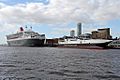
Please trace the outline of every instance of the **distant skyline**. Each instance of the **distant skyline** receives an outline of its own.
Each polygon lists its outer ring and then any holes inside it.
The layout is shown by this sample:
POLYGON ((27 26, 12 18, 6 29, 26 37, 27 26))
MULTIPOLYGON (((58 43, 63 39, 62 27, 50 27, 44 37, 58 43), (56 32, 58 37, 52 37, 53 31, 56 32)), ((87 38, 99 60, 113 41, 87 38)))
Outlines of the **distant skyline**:
POLYGON ((24 27, 27 25, 28 27, 32 26, 34 31, 36 31, 40 33, 45 33, 46 37, 49 38, 61 37, 65 35, 69 35, 72 29, 76 31, 77 25, 78 23, 82 23, 82 33, 89 33, 94 30, 96 30, 99 28, 111 28, 111 35, 114 37, 120 37, 120 14, 119 10, 120 6, 120 0, 75 0, 77 1, 71 0, 0 0, 0 44, 5 44, 6 42, 6 38, 5 36, 12 33, 15 33, 21 26, 24 27))

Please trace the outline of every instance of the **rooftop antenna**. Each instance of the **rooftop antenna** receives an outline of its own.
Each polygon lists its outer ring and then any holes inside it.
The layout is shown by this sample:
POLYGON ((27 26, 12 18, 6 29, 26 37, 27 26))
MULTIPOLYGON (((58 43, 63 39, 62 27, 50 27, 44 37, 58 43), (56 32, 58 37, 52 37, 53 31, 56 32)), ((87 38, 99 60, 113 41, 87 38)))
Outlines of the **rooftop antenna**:
POLYGON ((32 30, 32 26, 30 26, 30 30, 32 30))
POLYGON ((32 25, 30 28, 32 29, 32 25))
POLYGON ((26 31, 27 29, 27 25, 25 25, 26 31))

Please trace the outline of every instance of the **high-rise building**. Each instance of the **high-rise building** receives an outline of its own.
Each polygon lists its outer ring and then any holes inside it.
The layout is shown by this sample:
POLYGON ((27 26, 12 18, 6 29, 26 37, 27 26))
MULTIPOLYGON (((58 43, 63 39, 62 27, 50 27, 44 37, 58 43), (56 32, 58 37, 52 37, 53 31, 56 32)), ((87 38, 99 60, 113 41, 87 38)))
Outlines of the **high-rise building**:
POLYGON ((82 23, 78 23, 77 28, 77 37, 79 37, 82 33, 82 31, 81 26, 82 28, 82 23))
POLYGON ((73 30, 70 31, 70 36, 73 37, 75 36, 75 31, 73 30))

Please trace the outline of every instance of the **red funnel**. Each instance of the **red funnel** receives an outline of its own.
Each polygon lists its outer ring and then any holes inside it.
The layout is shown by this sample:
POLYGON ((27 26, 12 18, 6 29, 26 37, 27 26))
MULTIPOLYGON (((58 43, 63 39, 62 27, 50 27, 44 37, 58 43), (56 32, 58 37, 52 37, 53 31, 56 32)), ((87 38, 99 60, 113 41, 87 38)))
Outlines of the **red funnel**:
POLYGON ((21 27, 20 26, 20 31, 24 31, 25 30, 21 27))

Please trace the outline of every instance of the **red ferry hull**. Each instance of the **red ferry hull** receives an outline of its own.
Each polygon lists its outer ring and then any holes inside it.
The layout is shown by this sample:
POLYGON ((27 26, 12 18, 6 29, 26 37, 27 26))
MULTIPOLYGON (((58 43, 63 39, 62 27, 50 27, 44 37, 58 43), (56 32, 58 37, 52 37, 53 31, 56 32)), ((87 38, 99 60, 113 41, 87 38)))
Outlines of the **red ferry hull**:
POLYGON ((95 44, 66 44, 58 45, 58 47, 69 48, 75 48, 88 49, 108 49, 110 47, 106 46, 111 42, 106 42, 108 43, 95 44))

